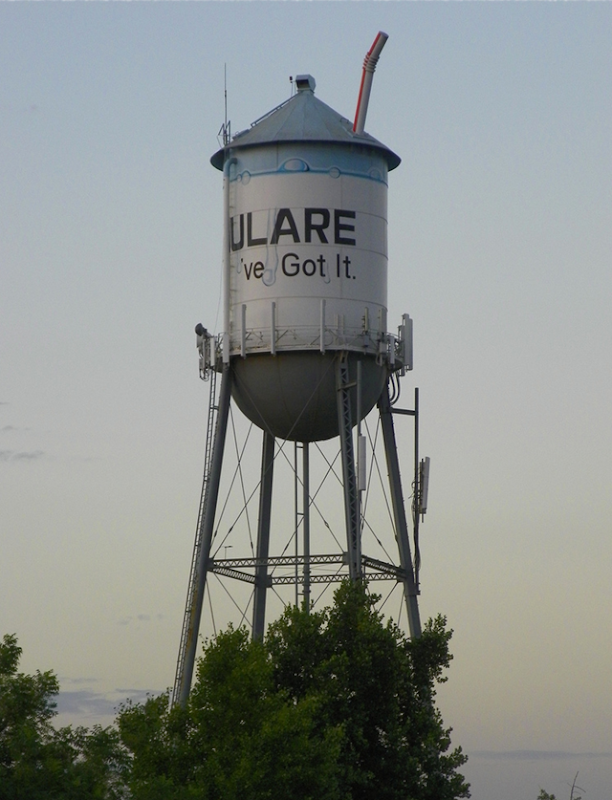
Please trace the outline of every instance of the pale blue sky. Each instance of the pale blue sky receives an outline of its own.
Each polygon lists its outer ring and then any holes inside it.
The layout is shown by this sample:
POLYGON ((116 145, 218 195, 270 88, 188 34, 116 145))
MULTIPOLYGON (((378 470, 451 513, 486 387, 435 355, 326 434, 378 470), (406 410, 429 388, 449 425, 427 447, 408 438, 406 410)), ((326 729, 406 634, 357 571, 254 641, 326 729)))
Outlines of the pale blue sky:
POLYGON ((439 697, 445 721, 471 758, 466 770, 476 800, 529 800, 543 786, 563 798, 577 769, 588 800, 609 800, 612 778, 611 478, 612 327, 610 318, 612 237, 612 6, 608 3, 252 3, 0 4, 0 451, 0 633, 16 631, 24 648, 24 669, 56 669, 71 700, 89 701, 92 710, 65 716, 91 724, 104 704, 144 690, 160 690, 172 683, 200 488, 207 389, 198 381, 193 324, 216 325, 220 281, 222 180, 209 163, 223 118, 223 66, 226 62, 232 129, 240 130, 289 96, 289 76, 308 71, 316 77, 318 97, 348 118, 353 117, 363 57, 379 29, 391 35, 376 73, 366 129, 403 157, 389 185, 390 324, 407 310, 415 320, 415 371, 403 383, 406 396, 421 387, 423 452, 432 458, 430 509, 422 533, 422 615, 446 613, 453 628, 455 661, 439 697))

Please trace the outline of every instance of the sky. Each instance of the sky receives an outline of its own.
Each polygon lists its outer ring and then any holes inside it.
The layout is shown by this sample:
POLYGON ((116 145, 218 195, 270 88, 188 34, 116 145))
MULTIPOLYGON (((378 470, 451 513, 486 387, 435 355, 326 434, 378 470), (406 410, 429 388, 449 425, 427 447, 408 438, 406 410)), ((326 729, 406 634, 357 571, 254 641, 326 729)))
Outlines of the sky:
MULTIPOLYGON (((23 649, 22 670, 53 669, 61 679, 60 721, 109 724, 120 701, 163 690, 173 682, 201 483, 208 387, 198 379, 194 324, 219 330, 222 223, 222 177, 209 163, 224 116, 223 87, 226 64, 229 116, 237 132, 290 96, 289 75, 314 74, 319 98, 348 118, 353 118, 363 58, 379 29, 390 34, 375 75, 366 129, 403 158, 389 178, 389 321, 409 312, 415 324, 415 369, 402 382, 407 404, 418 385, 421 404, 421 450, 432 462, 428 515, 421 531, 421 617, 444 613, 454 631, 449 679, 438 692, 442 716, 470 759, 465 768, 474 800, 532 800, 541 788, 566 798, 576 771, 586 800, 610 800, 612 789, 612 628, 611 605, 612 517, 612 330, 610 319, 612 236, 612 5, 608 3, 258 3, 2 3, 0 13, 0 634, 15 632, 23 649)), ((221 617, 232 604, 220 598, 221 617)))

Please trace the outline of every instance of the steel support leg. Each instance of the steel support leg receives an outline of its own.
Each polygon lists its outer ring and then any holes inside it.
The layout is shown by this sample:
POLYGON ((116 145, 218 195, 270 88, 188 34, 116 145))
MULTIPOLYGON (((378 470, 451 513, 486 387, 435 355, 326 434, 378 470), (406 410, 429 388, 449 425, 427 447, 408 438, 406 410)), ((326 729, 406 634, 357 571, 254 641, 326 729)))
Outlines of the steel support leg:
POLYGON ((397 448, 388 389, 388 383, 378 401, 388 471, 393 511, 399 552, 400 564, 404 573, 404 592, 411 638, 415 638, 421 636, 421 626, 418 605, 417 592, 411 555, 405 508, 402 489, 397 448))
POLYGON ((180 680, 179 705, 185 706, 189 696, 193 675, 207 574, 219 489, 230 402, 231 376, 231 368, 226 364, 223 369, 217 420, 209 480, 206 492, 205 507, 202 519, 201 547, 196 576, 197 590, 193 597, 183 670, 180 680))
POLYGON ((337 361, 336 377, 338 419, 339 434, 341 443, 342 465, 345 511, 349 565, 349 575, 352 581, 360 578, 362 573, 359 510, 353 441, 350 398, 350 389, 356 385, 350 383, 347 352, 343 352, 337 361))
POLYGON ((263 438, 258 527, 256 556, 257 562, 255 573, 255 584, 253 604, 253 619, 252 634, 254 639, 263 639, 265 627, 266 592, 270 584, 267 561, 269 553, 270 529, 275 441, 274 436, 264 431, 263 438))
POLYGON ((303 594, 304 608, 308 614, 310 609, 311 595, 311 576, 310 553, 310 514, 309 510, 310 504, 309 477, 309 443, 304 441, 303 446, 303 548, 304 561, 303 578, 303 594))

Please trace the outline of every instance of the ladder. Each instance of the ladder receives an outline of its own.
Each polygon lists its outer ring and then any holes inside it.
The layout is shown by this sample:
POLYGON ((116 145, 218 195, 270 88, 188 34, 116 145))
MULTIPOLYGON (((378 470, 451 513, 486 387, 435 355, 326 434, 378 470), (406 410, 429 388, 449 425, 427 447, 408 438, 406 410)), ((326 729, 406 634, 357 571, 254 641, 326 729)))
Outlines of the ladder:
POLYGON ((213 367, 210 371, 210 392, 206 436, 203 480, 189 580, 174 684, 172 696, 172 707, 178 704, 185 677, 184 671, 187 650, 194 633, 194 621, 197 590, 199 578, 198 568, 202 543, 202 533, 204 514, 207 502, 207 493, 210 475, 214 437, 217 422, 218 402, 216 394, 216 386, 217 372, 213 367))

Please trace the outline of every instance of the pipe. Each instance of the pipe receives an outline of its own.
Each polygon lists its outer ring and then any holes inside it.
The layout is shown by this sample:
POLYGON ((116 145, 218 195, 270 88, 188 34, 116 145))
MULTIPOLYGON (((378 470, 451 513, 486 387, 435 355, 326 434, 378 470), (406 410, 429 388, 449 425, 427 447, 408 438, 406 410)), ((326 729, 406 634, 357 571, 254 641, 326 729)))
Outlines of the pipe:
POLYGON ((370 49, 364 59, 362 76, 357 105, 353 130, 354 133, 361 134, 364 130, 366 117, 374 72, 381 52, 388 38, 388 34, 380 31, 377 35, 370 49))
POLYGON ((230 273, 231 269, 230 256, 230 188, 230 170, 232 165, 236 163, 236 158, 228 158, 224 165, 224 219, 223 242, 223 318, 222 351, 223 365, 229 364, 230 358, 230 273))

